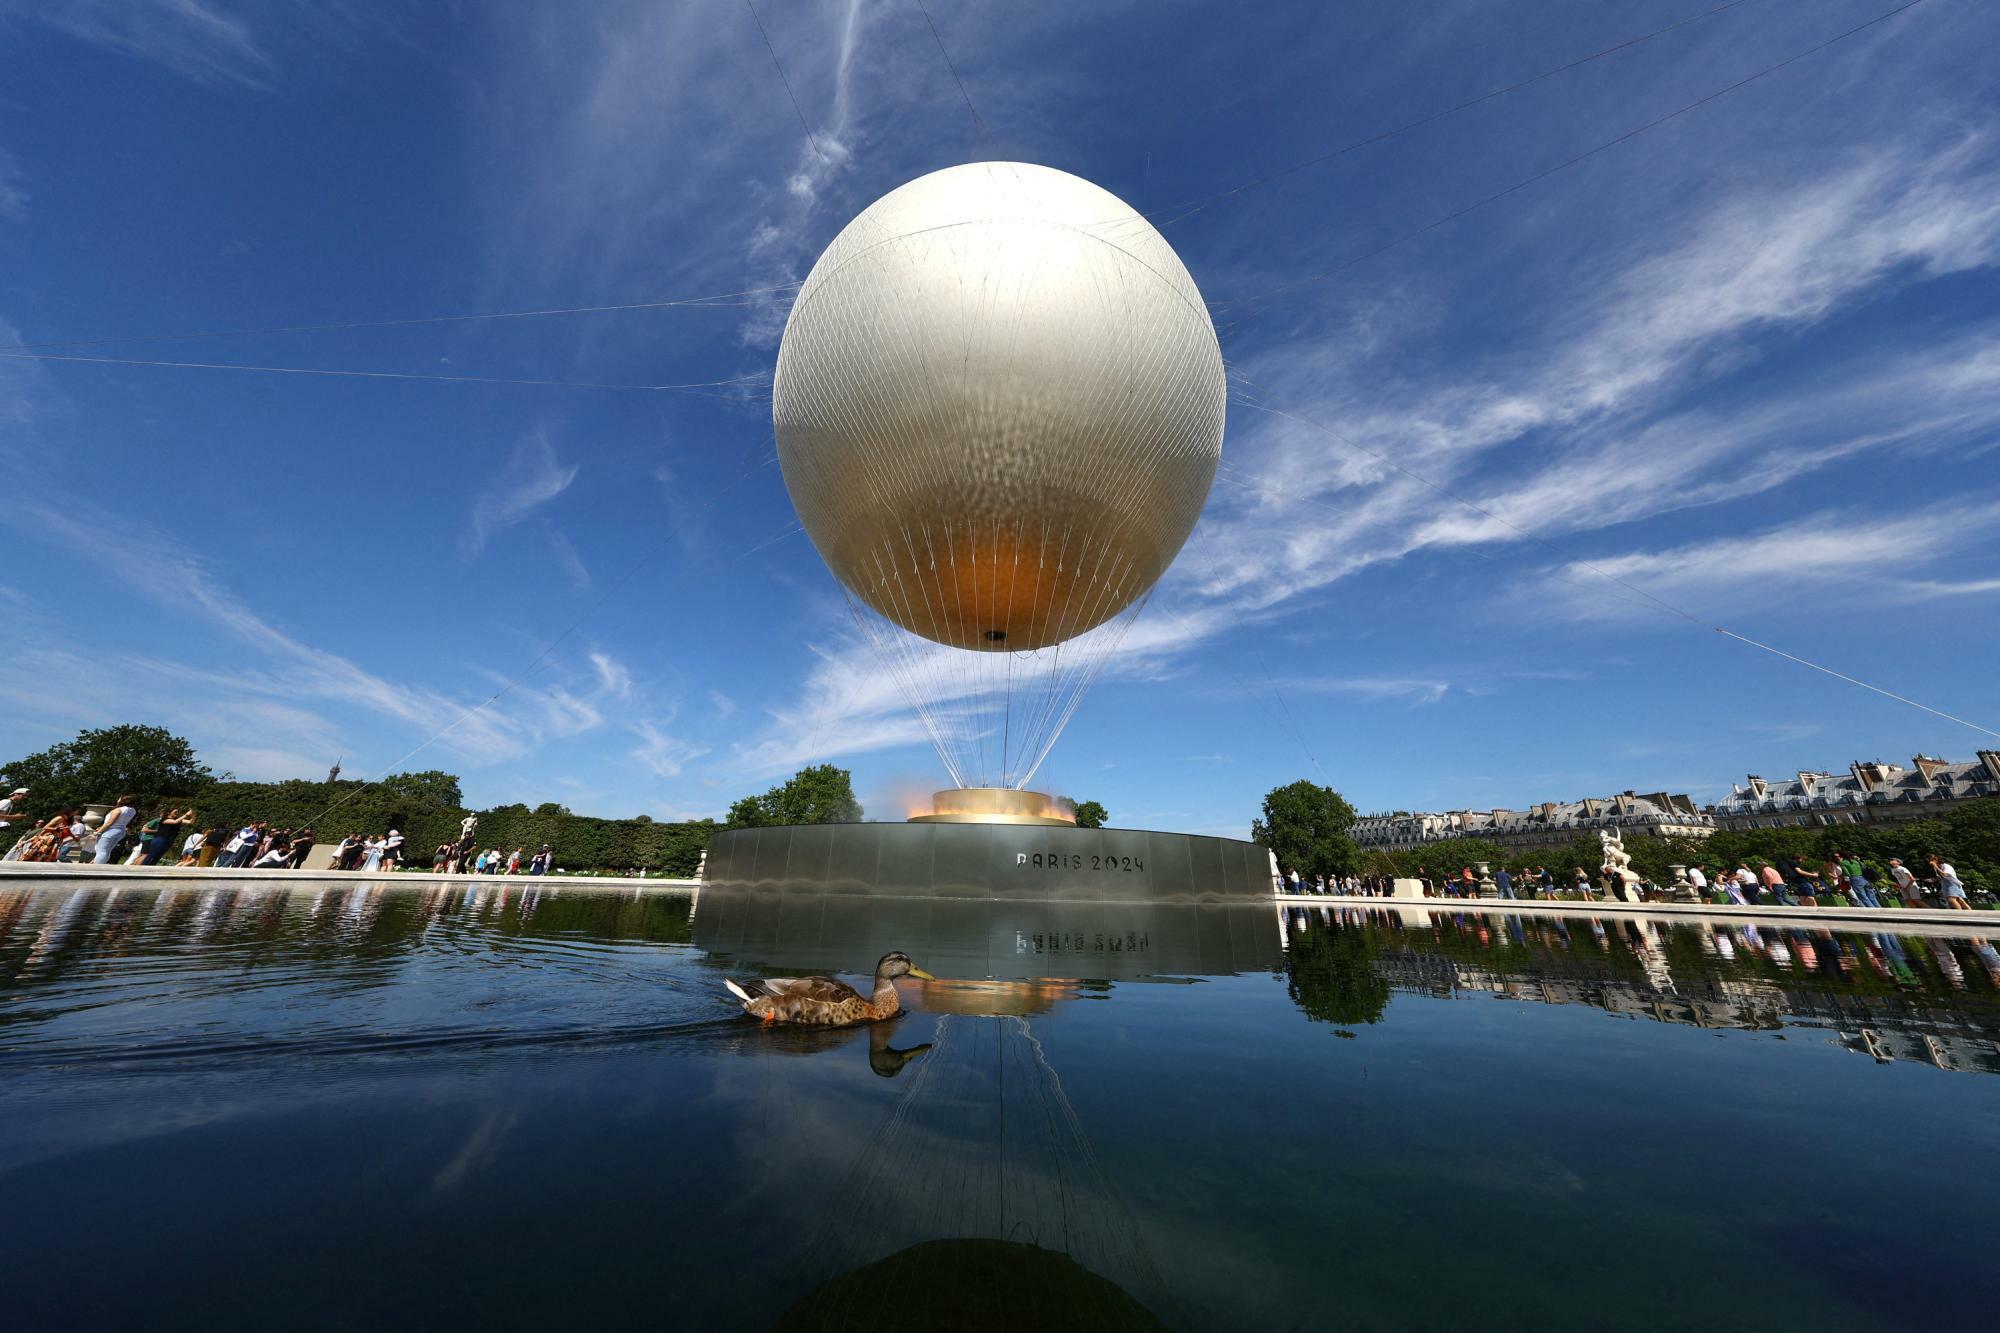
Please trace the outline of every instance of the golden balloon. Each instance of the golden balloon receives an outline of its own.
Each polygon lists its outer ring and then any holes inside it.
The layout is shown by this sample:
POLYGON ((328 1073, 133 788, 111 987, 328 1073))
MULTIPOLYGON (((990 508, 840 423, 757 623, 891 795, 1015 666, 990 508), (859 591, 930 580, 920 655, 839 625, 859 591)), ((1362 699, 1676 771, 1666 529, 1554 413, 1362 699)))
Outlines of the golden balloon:
POLYGON ((1194 528, 1218 465, 1227 392, 1215 332, 1195 283, 1158 230, 1110 193, 1073 175, 1029 164, 980 163, 943 170, 907 183, 864 210, 831 242, 800 289, 778 352, 773 420, 784 479, 804 526, 831 570, 853 594, 896 625, 942 645, 995 653, 1058 645, 1111 619, 1152 588, 1194 528))

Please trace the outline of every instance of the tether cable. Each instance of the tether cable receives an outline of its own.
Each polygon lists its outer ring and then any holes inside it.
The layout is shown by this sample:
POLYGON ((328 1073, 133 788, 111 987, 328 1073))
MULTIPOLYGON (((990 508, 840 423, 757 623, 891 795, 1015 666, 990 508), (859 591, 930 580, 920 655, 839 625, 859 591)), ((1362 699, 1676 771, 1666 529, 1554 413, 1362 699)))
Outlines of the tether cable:
POLYGON ((932 16, 924 0, 915 1, 930 31, 938 50, 954 80, 973 122, 976 131, 982 139, 991 138, 971 98, 964 82, 943 41, 932 16))
POLYGON ((26 361, 239 371, 290 375, 545 387, 561 387, 621 391, 695 393, 769 379, 769 372, 761 371, 720 380, 679 384, 648 384, 596 382, 303 367, 270 366, 228 362, 216 363, 133 358, 87 356, 36 352, 0 351, 0 358, 26 361))
POLYGON ((253 337, 471 322, 499 321, 532 318, 679 308, 741 308, 755 303, 748 299, 797 289, 802 283, 792 282, 703 296, 647 301, 463 314, 297 324, 262 328, 48 340, 0 344, 0 352, 8 352, 127 343, 178 341, 238 337, 253 337))
POLYGON ((787 93, 799 122, 815 155, 823 165, 830 169, 832 165, 819 148, 814 134, 804 115, 800 104, 780 61, 763 22, 751 0, 744 0, 745 7, 750 13, 769 53, 774 67, 787 93))

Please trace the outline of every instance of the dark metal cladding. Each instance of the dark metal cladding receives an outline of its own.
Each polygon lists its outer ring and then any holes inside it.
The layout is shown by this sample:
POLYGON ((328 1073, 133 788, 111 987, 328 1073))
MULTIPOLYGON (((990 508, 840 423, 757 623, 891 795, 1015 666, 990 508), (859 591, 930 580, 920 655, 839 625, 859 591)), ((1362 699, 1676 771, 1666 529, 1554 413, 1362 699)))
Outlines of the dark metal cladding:
POLYGON ((1270 900, 1273 886, 1269 854, 1262 845, 1233 839, 1133 830, 990 824, 894 824, 880 823, 763 828, 721 832, 711 840, 704 874, 702 911, 707 912, 712 895, 752 890, 854 896, 976 900, 1042 900, 1153 903, 1260 903, 1270 900))

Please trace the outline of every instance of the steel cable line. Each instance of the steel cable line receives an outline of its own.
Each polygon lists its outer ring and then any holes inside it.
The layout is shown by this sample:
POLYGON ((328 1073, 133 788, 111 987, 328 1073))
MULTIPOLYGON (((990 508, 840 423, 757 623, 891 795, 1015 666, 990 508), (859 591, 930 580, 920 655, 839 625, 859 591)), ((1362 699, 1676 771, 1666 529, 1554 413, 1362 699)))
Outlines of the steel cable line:
POLYGON ((562 380, 258 365, 228 362, 219 363, 133 358, 87 356, 34 352, 0 351, 0 359, 45 362, 246 371, 290 375, 548 387, 567 387, 622 391, 699 393, 706 390, 765 380, 769 373, 761 371, 720 380, 679 384, 642 384, 572 381, 562 380))
POLYGON ((704 296, 649 301, 464 314, 300 324, 261 328, 32 341, 0 344, 0 352, 8 352, 129 343, 176 341, 236 337, 251 337, 470 322, 485 322, 532 318, 675 308, 714 309, 743 308, 755 302, 736 298, 764 296, 797 289, 802 283, 794 281, 775 285, 704 296))
MULTIPOLYGON (((1240 400, 1245 407, 1296 422, 1353 451, 1358 452, 1549 551, 1571 566, 1608 582, 1652 608, 1856 686, 1998 739, 2000 732, 1906 696, 1788 652, 1702 618, 1639 587, 1591 561, 1579 557, 1447 487, 1309 417, 1253 401, 1240 400)), ((1308 500, 1312 504, 1336 513, 1331 507, 1308 500)), ((1232 484, 1245 484, 1231 477, 1232 484)))
POLYGON ((915 1, 930 31, 938 50, 954 80, 974 124, 975 129, 981 138, 989 138, 988 132, 946 47, 924 0, 915 1))
POLYGON ((823 166, 831 168, 831 164, 819 148, 815 137, 807 121, 791 84, 783 69, 773 44, 752 0, 744 0, 745 7, 750 13, 771 58, 774 67, 785 89, 812 150, 823 166))
POLYGON ((1393 250, 1639 136, 1724 97, 1804 59, 1825 50, 1920 5, 1925 0, 1909 0, 1866 21, 1761 68, 1751 74, 1533 174, 1465 206, 1452 211, 1317 274, 1257 293, 1210 303, 1216 312, 1257 304, 1329 280, 1370 259, 1393 250))

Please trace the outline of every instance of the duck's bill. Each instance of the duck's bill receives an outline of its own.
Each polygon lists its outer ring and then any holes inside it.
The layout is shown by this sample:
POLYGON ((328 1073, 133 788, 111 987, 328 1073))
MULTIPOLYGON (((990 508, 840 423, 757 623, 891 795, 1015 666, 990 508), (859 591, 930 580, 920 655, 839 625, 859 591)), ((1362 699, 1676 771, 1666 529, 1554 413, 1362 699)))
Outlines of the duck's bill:
POLYGON ((908 975, 926 981, 934 981, 938 979, 932 974, 922 969, 913 966, 909 970, 908 975))

